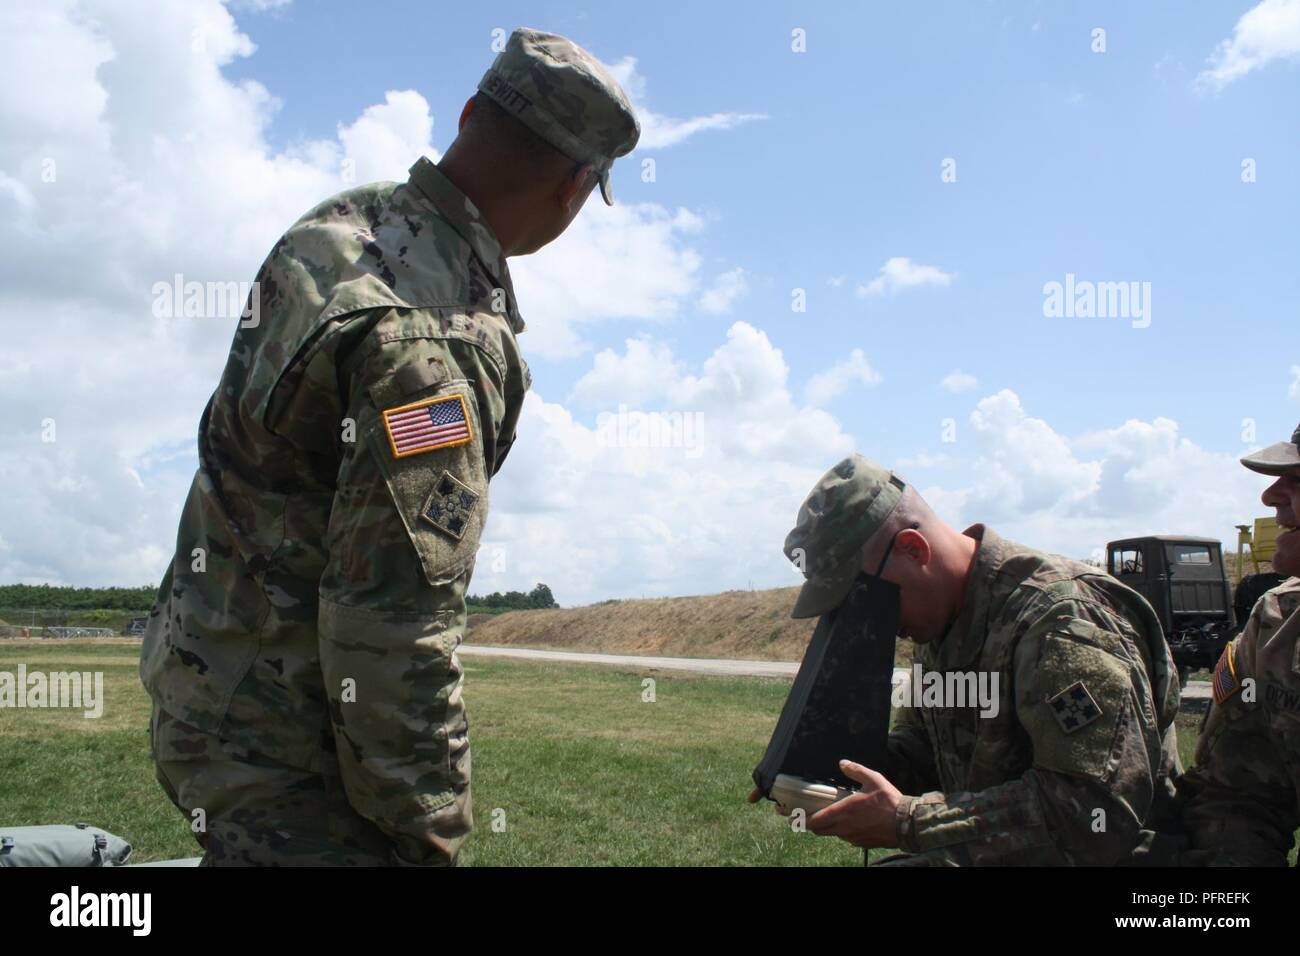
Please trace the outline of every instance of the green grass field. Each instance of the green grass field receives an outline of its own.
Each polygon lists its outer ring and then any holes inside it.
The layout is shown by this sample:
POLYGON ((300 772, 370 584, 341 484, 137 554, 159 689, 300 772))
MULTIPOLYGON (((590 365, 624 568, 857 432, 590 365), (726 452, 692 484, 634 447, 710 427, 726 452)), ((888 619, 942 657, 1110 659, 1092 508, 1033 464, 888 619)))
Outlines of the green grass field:
MULTIPOLYGON (((792 832, 768 805, 746 805, 750 769, 760 756, 788 688, 784 681, 656 674, 656 702, 642 702, 642 675, 603 667, 466 659, 466 690, 473 745, 476 830, 463 851, 462 862, 474 865, 612 864, 635 865, 778 864, 861 865, 861 853, 842 843, 792 832), (492 810, 504 810, 505 831, 494 832, 492 810)), ((0 719, 0 821, 9 826, 86 821, 120 834, 135 846, 134 862, 199 855, 186 824, 156 784, 148 751, 148 698, 137 679, 135 644, 0 642, 0 670, 103 670, 106 702, 102 718, 88 719, 70 710, 3 710, 0 719)))
MULTIPOLYGON (((461 862, 473 865, 861 865, 861 853, 840 841, 792 832, 770 805, 748 806, 749 773, 763 750, 788 689, 787 681, 626 672, 603 666, 541 664, 478 658, 464 660, 473 752, 476 831, 464 849, 461 862), (654 676, 656 702, 642 702, 642 679, 654 676), (492 828, 494 809, 504 811, 504 831, 492 828)), ((137 644, 124 642, 0 642, 0 669, 104 671, 104 716, 86 720, 78 710, 0 710, 0 822, 9 826, 87 821, 123 836, 135 846, 134 862, 199 855, 186 824, 155 782, 147 738, 149 701, 136 675, 137 644)), ((1198 717, 1185 713, 1179 723, 1184 761, 1190 760, 1198 717)))

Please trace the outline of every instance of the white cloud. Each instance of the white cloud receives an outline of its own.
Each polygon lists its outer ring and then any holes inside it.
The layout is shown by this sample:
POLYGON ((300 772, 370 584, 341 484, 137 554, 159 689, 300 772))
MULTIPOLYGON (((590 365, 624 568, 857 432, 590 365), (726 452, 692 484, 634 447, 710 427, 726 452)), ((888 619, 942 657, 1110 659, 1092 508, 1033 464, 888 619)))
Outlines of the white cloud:
POLYGON ((934 454, 922 451, 914 455, 898 459, 894 465, 895 469, 927 469, 945 467, 952 464, 953 460, 951 456, 944 454, 934 454))
POLYGON ((1292 380, 1289 386, 1288 391, 1289 397, 1293 399, 1300 399, 1300 365, 1292 365, 1290 369, 1292 380))
MULTIPOLYGON (((333 135, 272 146, 271 127, 285 105, 256 80, 230 80, 223 68, 256 52, 226 6, 216 0, 180 0, 141 5, 97 0, 0 6, 0 244, 23 253, 0 258, 0 312, 5 318, 5 348, 0 351, 0 529, 0 579, 85 584, 146 584, 160 579, 194 466, 194 438, 199 417, 226 359, 234 324, 226 320, 159 320, 151 314, 152 287, 181 273, 187 281, 249 282, 274 242, 301 214, 332 194, 374 178, 402 180, 417 155, 436 157, 428 102, 416 91, 372 89, 373 104, 338 122, 333 135), (55 442, 41 441, 46 421, 55 424, 55 442)), ((558 244, 512 266, 530 328, 523 345, 529 353, 580 351, 582 324, 604 319, 670 317, 699 293, 699 255, 688 245, 704 223, 690 211, 593 203, 558 244)))
POLYGON ((729 313, 735 301, 748 292, 748 280, 743 268, 738 267, 717 276, 713 285, 704 292, 700 298, 699 305, 700 310, 708 314, 719 315, 729 313))
POLYGON ((433 124, 428 104, 420 93, 408 91, 386 91, 385 103, 367 107, 352 125, 338 124, 338 138, 343 150, 342 164, 352 162, 348 172, 357 184, 381 181, 405 181, 410 167, 421 154, 437 162, 441 155, 430 146, 433 124))
POLYGON ((223 364, 233 325, 219 320, 155 320, 151 314, 151 288, 179 272, 188 278, 227 281, 249 280, 277 235, 306 209, 345 185, 338 177, 341 148, 337 141, 310 142, 278 153, 268 146, 264 134, 279 104, 255 81, 229 82, 219 68, 255 49, 220 3, 208 2, 137 7, 113 3, 6 5, 0 16, 0 243, 24 253, 0 261, 0 312, 7 316, 0 398, 7 412, 0 424, 0 519, 6 545, 0 549, 0 580, 146 584, 160 576, 193 463, 193 437, 201 410, 223 364))
POLYGON ((528 397, 510 460, 492 485, 493 507, 474 582, 475 592, 523 587, 544 580, 567 605, 612 597, 713 592, 745 585, 770 586, 798 583, 779 548, 805 495, 828 466, 852 452, 853 442, 830 414, 798 404, 790 394, 786 361, 763 332, 738 321, 697 372, 690 371, 665 345, 629 339, 624 352, 602 351, 574 391, 596 414, 585 422, 534 392, 528 397), (638 447, 636 439, 650 413, 664 429, 659 447, 638 447), (620 404, 627 428, 618 431, 620 404))
POLYGON ((627 56, 613 64, 605 64, 606 68, 628 95, 641 126, 641 134, 636 148, 646 150, 665 148, 676 145, 702 131, 731 129, 744 123, 768 118, 763 113, 719 112, 682 119, 673 118, 651 111, 646 104, 646 81, 636 68, 636 57, 627 56))
POLYGON ((532 256, 512 260, 510 267, 528 329, 523 343, 528 354, 554 358, 571 357, 587 349, 581 326, 613 319, 663 320, 673 317, 698 293, 700 257, 685 241, 704 227, 701 218, 685 209, 670 211, 656 204, 616 204, 590 203, 561 237, 532 256))
POLYGON ((1098 482, 1100 466, 1093 462, 1081 462, 1074 457, 1068 442, 1041 419, 1030 417, 1024 410, 1017 395, 1008 389, 980 401, 970 417, 970 424, 980 445, 981 459, 975 470, 980 477, 972 490, 970 502, 983 512, 1003 516, 1037 511, 1049 506, 1068 506, 1083 499, 1094 490, 1098 482))
POLYGON ((1235 26, 1232 37, 1221 41, 1208 59, 1209 67, 1198 74, 1195 84, 1198 89, 1219 91, 1232 82, 1276 60, 1286 60, 1300 57, 1300 0, 1264 0, 1240 17, 1235 26))
POLYGON ((972 390, 978 387, 978 379, 974 376, 955 368, 938 383, 940 388, 951 393, 956 394, 972 390))
POLYGON ((826 404, 854 384, 873 386, 880 383, 882 377, 870 364, 861 349, 853 349, 848 358, 813 376, 807 384, 805 391, 806 402, 817 407, 826 404))
POLYGON ((681 367, 668 346, 645 339, 630 339, 625 342, 625 352, 621 355, 609 348, 595 355, 591 369, 576 382, 571 395, 572 399, 589 406, 600 405, 614 406, 621 402, 634 405, 663 401, 682 377, 681 367))
POLYGON ((876 296, 928 285, 947 286, 955 279, 954 274, 947 273, 935 266, 916 263, 906 257, 892 257, 886 261, 877 277, 866 284, 859 284, 856 288, 856 294, 860 297, 876 296))
MULTIPOLYGON (((305 141, 278 153, 269 147, 265 136, 279 103, 256 81, 229 82, 219 68, 254 51, 221 3, 157 4, 148 9, 112 3, 43 6, 28 19, 10 9, 0 30, 0 111, 5 127, 0 142, 0 169, 25 185, 36 202, 27 215, 0 216, 0 235, 26 256, 0 263, 0 286, 9 294, 28 293, 42 299, 112 305, 140 317, 153 282, 180 272, 199 279, 248 280, 278 234, 311 206, 348 185, 341 177, 342 146, 338 140, 305 141), (52 274, 63 278, 51 289, 52 274)), ((373 161, 365 143, 380 135, 383 113, 353 127, 361 166, 373 161)), ((229 339, 229 329, 210 329, 196 337, 206 343, 229 339)), ((419 94, 407 93, 407 112, 429 110, 419 94)), ((106 338, 120 323, 90 331, 106 338)), ((419 153, 433 150, 427 140, 411 144, 419 153)))
MULTIPOLYGON (((969 476, 964 485, 923 489, 942 516, 959 525, 984 520, 1005 535, 1043 550, 1079 557, 1092 557, 1111 539, 1149 534, 1211 535, 1231 545, 1235 525, 1254 515, 1262 486, 1257 477, 1239 466, 1235 454, 1209 451, 1180 435, 1178 423, 1164 417, 1148 422, 1130 420, 1115 428, 1097 430, 1072 439, 1057 432, 1046 421, 1028 415, 1015 392, 1005 390, 982 400, 968 420, 974 439, 974 453, 961 467, 969 476)), ((953 448, 963 450, 966 444, 961 440, 953 448)))
MULTIPOLYGON (((854 449, 852 440, 829 415, 800 406, 790 397, 785 360, 761 332, 739 321, 696 375, 662 345, 631 339, 622 353, 600 353, 581 386, 584 400, 599 410, 594 420, 580 421, 561 406, 530 395, 511 460, 493 484, 493 514, 475 580, 475 590, 518 589, 545 580, 564 604, 626 596, 712 592, 744 585, 771 586, 795 582, 778 550, 799 503, 821 472, 854 449), (633 396, 666 423, 675 414, 701 412, 703 441, 693 448, 611 447, 601 440, 600 421, 633 396), (643 363, 648 371, 625 393, 616 382, 643 363), (504 557, 504 567, 492 569, 495 554, 504 557)), ((1004 390, 980 401, 954 445, 896 460, 898 469, 944 469, 945 483, 921 488, 925 497, 956 527, 983 520, 1005 536, 1043 550, 1083 558, 1095 556, 1109 539, 1168 532, 1214 536, 1231 543, 1234 524, 1253 516, 1262 485, 1228 453, 1211 452, 1182 436, 1173 420, 1133 421, 1070 438, 1025 410, 1017 394, 1004 390)))
POLYGON ((21 217, 29 216, 36 206, 35 199, 30 189, 21 182, 0 171, 0 192, 7 193, 12 203, 16 207, 16 214, 21 217))

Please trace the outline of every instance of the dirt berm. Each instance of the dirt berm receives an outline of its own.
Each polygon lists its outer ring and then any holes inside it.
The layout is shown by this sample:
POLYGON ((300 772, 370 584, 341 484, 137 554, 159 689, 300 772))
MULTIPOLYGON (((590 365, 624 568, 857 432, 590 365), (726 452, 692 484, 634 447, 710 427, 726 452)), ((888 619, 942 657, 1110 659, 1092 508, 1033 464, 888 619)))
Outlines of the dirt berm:
POLYGON ((575 608, 517 611, 496 615, 470 615, 468 641, 477 644, 642 655, 799 661, 817 621, 789 618, 797 587, 755 591, 730 591, 715 595, 611 601, 575 608))

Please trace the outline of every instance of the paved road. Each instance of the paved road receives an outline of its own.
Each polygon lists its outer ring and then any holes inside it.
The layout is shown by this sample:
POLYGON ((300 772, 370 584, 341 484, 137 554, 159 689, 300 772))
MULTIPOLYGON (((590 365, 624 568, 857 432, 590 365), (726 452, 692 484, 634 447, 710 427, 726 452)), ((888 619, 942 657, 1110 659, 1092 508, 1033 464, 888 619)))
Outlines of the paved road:
POLYGON ((462 644, 457 652, 463 656, 493 656, 573 663, 586 663, 661 670, 674 670, 721 676, 795 677, 799 663, 724 659, 705 659, 653 656, 619 655, 462 644))
MULTIPOLYGON (((708 659, 653 656, 619 655, 462 644, 458 653, 468 656, 490 656, 570 663, 584 663, 659 670, 675 670, 702 674, 723 676, 794 677, 799 667, 798 662, 784 662, 726 659, 708 659)), ((1208 699, 1211 693, 1208 682, 1191 682, 1183 691, 1183 698, 1193 700, 1208 699)), ((901 682, 909 674, 905 668, 895 668, 894 682, 901 682)))

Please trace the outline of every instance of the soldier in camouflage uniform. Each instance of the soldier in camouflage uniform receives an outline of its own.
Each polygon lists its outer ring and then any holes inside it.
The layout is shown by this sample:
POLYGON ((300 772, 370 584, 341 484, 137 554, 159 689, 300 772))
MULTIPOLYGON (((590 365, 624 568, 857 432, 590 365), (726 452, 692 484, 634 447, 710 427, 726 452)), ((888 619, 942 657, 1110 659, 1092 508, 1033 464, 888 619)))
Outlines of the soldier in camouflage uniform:
POLYGON ((916 641, 916 661, 926 673, 984 674, 994 695, 988 717, 976 703, 947 700, 899 709, 889 737, 890 765, 871 769, 848 763, 843 771, 861 784, 863 791, 809 817, 808 829, 867 847, 897 848, 906 852, 887 861, 912 865, 1030 864, 1113 864, 1147 858, 1158 826, 1171 815, 1178 764, 1174 723, 1180 697, 1176 673, 1158 619, 1143 597, 1093 567, 1011 543, 978 523, 960 533, 940 520, 908 484, 856 454, 828 471, 804 503, 784 550, 808 578, 793 609, 796 617, 818 616, 839 605, 862 570, 898 584, 902 635, 916 641))
POLYGON ((518 29, 494 62, 461 116, 460 135, 437 166, 421 157, 405 184, 379 183, 343 192, 308 212, 274 247, 257 277, 258 321, 239 328, 222 378, 202 417, 198 443, 200 464, 181 518, 174 560, 160 587, 142 649, 140 675, 153 700, 152 743, 159 779, 175 804, 191 819, 208 864, 450 864, 472 825, 468 730, 457 651, 466 621, 465 595, 488 508, 488 484, 511 447, 530 378, 515 337, 524 330, 505 259, 534 251, 564 231, 597 183, 610 203, 610 165, 636 145, 640 127, 621 88, 589 54, 560 36, 518 29))
POLYGON ((1209 862, 1222 865, 1285 865, 1300 823, 1300 577, 1300 481, 1300 430, 1298 426, 1290 442, 1281 442, 1241 459, 1246 468, 1278 479, 1261 495, 1264 505, 1275 508, 1281 530, 1273 563, 1275 572, 1293 576, 1258 599, 1241 634, 1225 650, 1212 677, 1213 703, 1205 718, 1194 764, 1180 785, 1183 820, 1195 850, 1209 862))

